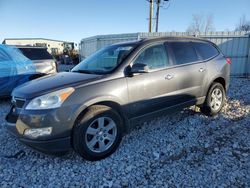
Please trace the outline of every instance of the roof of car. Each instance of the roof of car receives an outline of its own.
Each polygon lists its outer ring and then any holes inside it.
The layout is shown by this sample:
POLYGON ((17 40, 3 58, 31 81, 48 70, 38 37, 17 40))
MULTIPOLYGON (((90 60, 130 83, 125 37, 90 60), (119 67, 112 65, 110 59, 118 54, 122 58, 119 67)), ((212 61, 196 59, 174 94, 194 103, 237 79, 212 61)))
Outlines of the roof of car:
POLYGON ((139 40, 133 41, 120 42, 113 45, 133 45, 147 43, 155 42, 160 41, 170 41, 174 40, 179 41, 177 40, 183 41, 181 40, 191 41, 195 41, 208 42, 212 43, 209 41, 201 38, 186 36, 171 36, 167 37, 160 37, 144 38, 139 40))
POLYGON ((3 42, 7 40, 41 40, 54 41, 59 42, 70 43, 74 43, 72 42, 60 40, 51 39, 45 38, 5 38, 3 42))
POLYGON ((47 47, 37 46, 22 45, 12 45, 4 44, 0 44, 0 46, 8 46, 18 48, 20 49, 21 48, 38 49, 46 49, 47 51, 47 47))
POLYGON ((157 37, 147 38, 141 39, 141 42, 151 42, 164 40, 168 41, 166 40, 186 40, 197 41, 210 42, 204 39, 195 37, 187 36, 169 36, 167 37, 157 37))

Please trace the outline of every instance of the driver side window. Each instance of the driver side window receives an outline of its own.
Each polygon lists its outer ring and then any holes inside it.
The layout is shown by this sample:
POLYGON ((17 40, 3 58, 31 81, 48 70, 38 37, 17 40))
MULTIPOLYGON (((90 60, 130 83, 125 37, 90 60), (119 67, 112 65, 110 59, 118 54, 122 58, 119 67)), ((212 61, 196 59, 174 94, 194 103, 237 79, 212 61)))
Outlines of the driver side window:
POLYGON ((149 67, 150 71, 151 70, 161 69, 167 67, 168 63, 168 58, 165 46, 163 45, 165 44, 159 44, 147 48, 143 50, 134 62, 134 64, 140 63, 145 64, 149 67))

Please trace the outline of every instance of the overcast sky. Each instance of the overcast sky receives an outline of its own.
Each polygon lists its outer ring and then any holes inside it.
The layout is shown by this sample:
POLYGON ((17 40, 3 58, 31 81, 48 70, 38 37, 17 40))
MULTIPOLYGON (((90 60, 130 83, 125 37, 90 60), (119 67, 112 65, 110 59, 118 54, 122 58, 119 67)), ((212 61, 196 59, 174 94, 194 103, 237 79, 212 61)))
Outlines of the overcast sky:
MULTIPOLYGON (((148 19, 149 6, 147 0, 0 0, 0 43, 6 38, 28 38, 33 37, 40 38, 47 38, 70 41, 79 43, 82 38, 102 34, 130 33, 133 32, 147 32, 148 28, 148 19)), ((245 14, 246 18, 250 20, 250 0, 170 0, 170 5, 166 4, 161 10, 159 31, 186 31, 192 19, 193 14, 213 15, 214 24, 216 31, 234 30, 241 16, 245 14)))

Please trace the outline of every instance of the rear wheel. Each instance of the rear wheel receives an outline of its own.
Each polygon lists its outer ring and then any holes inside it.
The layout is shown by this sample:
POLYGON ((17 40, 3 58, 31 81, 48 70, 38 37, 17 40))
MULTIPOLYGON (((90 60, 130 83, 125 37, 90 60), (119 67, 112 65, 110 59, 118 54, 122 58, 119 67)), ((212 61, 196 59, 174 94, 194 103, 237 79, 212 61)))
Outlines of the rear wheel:
POLYGON ((118 113, 113 109, 109 107, 101 105, 90 106, 85 114, 78 124, 74 127, 73 134, 73 144, 74 150, 84 158, 93 161, 102 159, 112 154, 118 147, 121 141, 122 137, 122 132, 123 123, 122 119, 118 113))
POLYGON ((201 108, 201 112, 207 115, 211 116, 215 115, 220 112, 224 104, 225 100, 225 90, 223 86, 219 83, 216 83, 216 82, 212 84, 209 90, 204 103, 201 108))

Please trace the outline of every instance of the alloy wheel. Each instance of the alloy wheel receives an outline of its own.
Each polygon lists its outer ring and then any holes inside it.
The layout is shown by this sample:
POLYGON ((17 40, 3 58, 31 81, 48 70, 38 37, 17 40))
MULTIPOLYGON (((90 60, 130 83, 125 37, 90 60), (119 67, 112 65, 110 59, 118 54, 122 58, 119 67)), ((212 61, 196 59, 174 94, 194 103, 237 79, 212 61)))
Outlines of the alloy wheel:
POLYGON ((223 100, 223 91, 222 93, 221 89, 217 88, 215 88, 212 92, 211 96, 210 107, 215 111, 219 110, 222 104, 223 100))
POLYGON ((85 141, 88 148, 93 152, 100 153, 100 152, 104 152, 110 148, 113 144, 115 141, 117 134, 117 127, 115 123, 111 118, 107 117, 99 117, 92 122, 87 129, 86 133, 85 134, 85 141))

